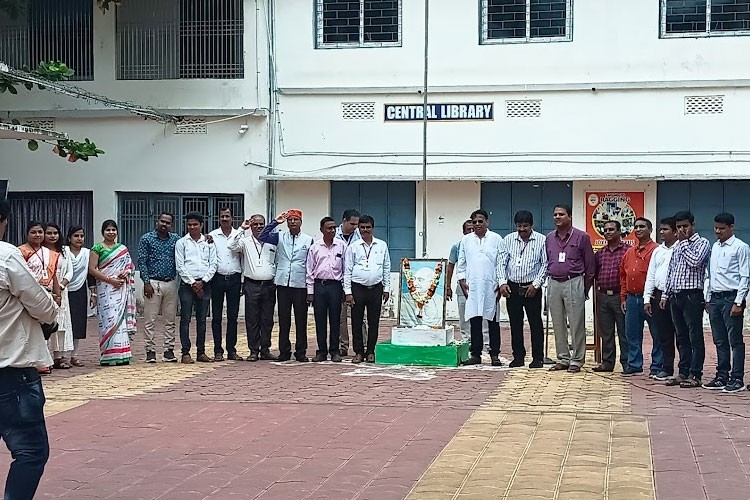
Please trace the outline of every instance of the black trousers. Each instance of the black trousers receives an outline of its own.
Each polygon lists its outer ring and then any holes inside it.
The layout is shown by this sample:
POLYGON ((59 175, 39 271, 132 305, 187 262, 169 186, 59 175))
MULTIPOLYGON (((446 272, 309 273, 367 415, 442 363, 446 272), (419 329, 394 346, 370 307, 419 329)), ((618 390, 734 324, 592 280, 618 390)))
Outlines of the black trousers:
POLYGON ((508 282, 512 294, 506 300, 511 332, 511 341, 513 357, 518 360, 525 360, 526 350, 524 340, 524 309, 528 319, 531 337, 532 361, 543 361, 544 353, 544 334, 542 316, 542 293, 539 289, 534 297, 526 297, 524 287, 531 284, 523 284, 508 282))
POLYGON ((223 275, 216 273, 211 281, 212 320, 211 324, 214 344, 214 354, 223 354, 222 343, 222 325, 224 300, 226 296, 227 310, 226 343, 226 349, 228 353, 236 353, 237 335, 239 306, 242 282, 242 274, 238 273, 230 275, 223 275))
MULTIPOLYGON (((484 318, 480 316, 470 318, 470 348, 471 356, 481 358, 481 355, 484 343, 484 338, 482 329, 484 318)), ((490 346, 489 351, 491 356, 498 356, 500 351, 500 329, 499 322, 492 320, 487 320, 490 346)))
POLYGON ((669 302, 663 310, 659 306, 662 294, 662 291, 655 289, 651 301, 652 315, 659 334, 662 351, 662 366, 664 371, 670 375, 674 375, 674 365, 676 349, 676 342, 675 327, 673 322, 669 302))
POLYGON ((356 283, 352 283, 352 293, 354 300, 351 311, 352 323, 352 341, 355 354, 366 355, 374 354, 378 338, 379 320, 382 307, 383 295, 383 287, 382 282, 372 286, 366 286, 356 283), (363 346, 363 325, 365 310, 367 311, 368 326, 367 331, 367 345, 363 346))
POLYGON ((270 352, 274 310, 276 303, 276 287, 272 280, 261 281, 245 278, 244 283, 245 307, 245 318, 247 341, 251 353, 270 352))
POLYGON ((340 320, 342 305, 343 288, 341 281, 327 280, 320 280, 316 279, 314 285, 313 305, 318 349, 316 354, 321 354, 325 356, 329 354, 339 353, 340 335, 340 320), (327 324, 330 325, 330 338, 328 338, 328 331, 327 324))
POLYGON ((295 347, 295 356, 305 356, 307 348, 307 309, 308 309, 306 288, 297 288, 282 286, 277 286, 278 311, 279 331, 279 349, 281 356, 291 354, 290 332, 291 328, 291 318, 292 310, 294 311, 296 336, 295 347))

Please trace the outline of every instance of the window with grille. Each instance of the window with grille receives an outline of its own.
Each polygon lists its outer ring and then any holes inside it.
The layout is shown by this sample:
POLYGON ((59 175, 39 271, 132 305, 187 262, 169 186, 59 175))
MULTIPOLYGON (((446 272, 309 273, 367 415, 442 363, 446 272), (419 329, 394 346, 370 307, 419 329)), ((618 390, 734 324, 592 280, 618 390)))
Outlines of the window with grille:
POLYGON ((17 16, 12 18, 5 10, 0 10, 0 60, 13 67, 20 68, 24 66, 36 67, 40 61, 60 60, 64 62, 75 71, 70 80, 92 80, 94 75, 93 70, 93 2, 89 0, 27 0, 17 16))
POLYGON ((375 102, 341 102, 342 110, 342 118, 345 120, 375 120, 375 102))
POLYGON ((661 0, 661 23, 660 35, 665 38, 673 37, 728 36, 746 35, 750 34, 750 0, 661 0))
POLYGON ((565 41, 572 41, 572 0, 481 0, 481 43, 511 43, 565 41))
POLYGON ((316 0, 316 30, 317 48, 401 46, 402 21, 401 0, 316 0))
POLYGON ((533 100, 530 99, 526 100, 505 100, 506 108, 506 116, 509 118, 537 118, 541 116, 541 108, 542 100, 533 100))
POLYGON ((685 96, 685 115, 703 115, 722 114, 724 111, 724 95, 710 95, 706 96, 685 96))
POLYGON ((204 234, 219 227, 219 211, 227 207, 232 209, 234 227, 238 227, 244 219, 244 196, 231 194, 176 194, 154 193, 118 193, 119 209, 120 241, 127 246, 133 258, 137 260, 140 237, 145 233, 154 229, 157 217, 164 212, 172 213, 174 217, 172 231, 182 235, 186 234, 185 215, 194 211, 204 215, 204 234))
POLYGON ((244 77, 243 35, 244 27, 243 0, 129 0, 117 8, 116 34, 117 78, 123 80, 199 79, 235 79, 244 77))

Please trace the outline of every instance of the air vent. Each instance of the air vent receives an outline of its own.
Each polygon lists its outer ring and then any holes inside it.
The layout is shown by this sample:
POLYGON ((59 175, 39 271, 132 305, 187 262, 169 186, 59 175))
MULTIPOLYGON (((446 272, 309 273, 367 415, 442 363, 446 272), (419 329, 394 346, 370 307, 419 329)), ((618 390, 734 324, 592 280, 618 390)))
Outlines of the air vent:
POLYGON ((722 114, 724 111, 724 95, 711 95, 707 96, 685 96, 685 115, 701 115, 722 114))
POLYGON ((207 134, 207 127, 205 122, 205 118, 191 117, 186 117, 177 123, 174 134, 207 134))
POLYGON ((30 119, 25 121, 24 125, 31 127, 40 128, 38 129, 53 131, 55 126, 55 122, 54 118, 36 118, 30 119))
POLYGON ((375 120, 375 102, 344 102, 342 105, 342 118, 345 120, 375 120))
POLYGON ((541 100, 505 100, 506 110, 506 116, 509 118, 537 118, 541 116, 541 100))

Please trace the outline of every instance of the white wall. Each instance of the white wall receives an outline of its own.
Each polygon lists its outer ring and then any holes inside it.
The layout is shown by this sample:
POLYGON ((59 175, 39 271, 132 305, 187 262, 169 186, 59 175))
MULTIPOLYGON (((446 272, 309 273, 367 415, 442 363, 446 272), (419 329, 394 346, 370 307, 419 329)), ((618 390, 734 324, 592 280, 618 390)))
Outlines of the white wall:
MULTIPOLYGON (((121 101, 129 101, 179 114, 177 110, 185 109, 199 112, 228 109, 236 110, 262 108, 268 108, 268 60, 265 2, 258 0, 244 0, 244 79, 116 80, 115 8, 103 14, 95 7, 94 12, 94 81, 74 82, 77 87, 121 101)), ((96 110, 100 112, 108 109, 101 104, 36 90, 28 95, 21 89, 18 96, 0 95, 0 110, 19 111, 41 111, 54 110, 58 113, 85 110, 96 110)))
POLYGON ((267 170, 251 165, 244 165, 245 161, 264 162, 267 149, 265 119, 255 118, 248 121, 249 129, 244 135, 238 134, 238 124, 233 121, 208 125, 207 135, 178 135, 173 133, 173 127, 135 118, 109 118, 105 119, 56 119, 56 127, 77 138, 90 137, 106 154, 85 162, 70 163, 50 152, 51 146, 42 144, 39 150, 33 153, 28 150, 24 141, 0 141, 0 176, 10 179, 10 191, 94 191, 94 228, 102 220, 116 217, 117 191, 151 192, 220 193, 245 194, 245 213, 265 212, 265 184, 258 176, 267 170))
MULTIPOLYGON (((601 82, 646 82, 660 80, 750 79, 750 37, 722 37, 695 39, 659 39, 659 0, 631 0, 616 2, 597 0, 573 0, 573 42, 479 45, 479 2, 475 0, 430 0, 430 78, 433 85, 459 88, 466 85, 521 85, 601 82)), ((415 0, 403 1, 403 47, 355 49, 314 49, 314 9, 311 0, 276 0, 277 56, 280 87, 382 87, 421 86, 424 31, 424 2, 415 0)))
MULTIPOLYGON (((294 208, 303 211, 303 220, 302 231, 317 239, 321 237, 319 221, 330 213, 330 183, 323 181, 289 181, 278 183, 277 187, 276 212, 279 213, 294 208)), ((339 224, 339 217, 333 216, 339 224)))

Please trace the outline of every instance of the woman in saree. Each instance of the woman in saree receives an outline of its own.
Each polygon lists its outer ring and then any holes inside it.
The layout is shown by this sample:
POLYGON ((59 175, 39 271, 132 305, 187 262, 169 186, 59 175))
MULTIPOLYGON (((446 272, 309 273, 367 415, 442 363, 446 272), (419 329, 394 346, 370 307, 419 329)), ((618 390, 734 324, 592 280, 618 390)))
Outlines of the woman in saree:
MULTIPOLYGON (((53 296, 55 301, 59 306, 61 303, 61 293, 58 280, 56 276, 59 256, 58 252, 51 250, 43 245, 44 241, 44 227, 42 223, 37 221, 30 221, 26 227, 26 232, 27 242, 18 247, 28 266, 38 283, 53 296)), ((37 369, 40 374, 47 374, 51 373, 51 367, 37 369)))
POLYGON ((63 247, 60 227, 56 224, 47 222, 44 227, 44 247, 58 254, 56 277, 60 290, 60 307, 57 320, 58 330, 54 332, 48 341, 48 346, 52 350, 54 362, 53 369, 67 369, 71 367, 68 360, 73 349, 73 340, 71 319, 67 287, 73 276, 72 262, 63 247))
POLYGON ((96 278, 97 307, 99 324, 100 365, 107 366, 128 365, 132 356, 129 336, 135 334, 136 328, 135 316, 136 310, 134 271, 135 267, 125 246, 117 242, 118 228, 114 220, 105 220, 102 226, 103 241, 94 245, 90 251, 89 274, 96 278))
POLYGON ((66 256, 72 262, 73 276, 67 288, 70 311, 73 341, 73 349, 70 360, 70 365, 77 367, 85 366, 79 356, 79 341, 86 338, 88 309, 89 303, 93 309, 96 305, 96 297, 95 280, 88 280, 88 271, 90 251, 84 247, 85 233, 83 226, 72 226, 68 231, 66 240, 67 244, 65 248, 66 256), (89 300, 89 285, 91 289, 91 296, 89 300))

